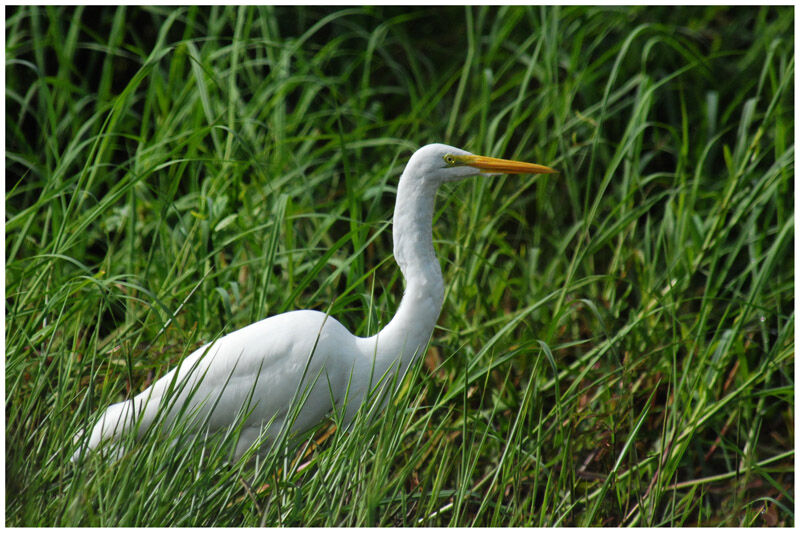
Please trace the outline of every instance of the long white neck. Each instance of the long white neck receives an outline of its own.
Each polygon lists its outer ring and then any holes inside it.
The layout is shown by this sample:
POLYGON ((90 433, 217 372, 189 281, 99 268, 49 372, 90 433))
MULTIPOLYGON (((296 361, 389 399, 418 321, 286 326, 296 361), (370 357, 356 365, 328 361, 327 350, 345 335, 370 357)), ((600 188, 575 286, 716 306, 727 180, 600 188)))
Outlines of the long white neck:
POLYGON ((444 285, 440 266, 433 247, 432 238, 432 223, 437 185, 413 176, 415 171, 407 167, 399 182, 393 222, 394 256, 405 279, 405 290, 398 311, 389 323, 373 338, 377 341, 375 357, 375 370, 380 374, 397 364, 402 376, 408 367, 425 349, 440 313, 444 296, 444 285))

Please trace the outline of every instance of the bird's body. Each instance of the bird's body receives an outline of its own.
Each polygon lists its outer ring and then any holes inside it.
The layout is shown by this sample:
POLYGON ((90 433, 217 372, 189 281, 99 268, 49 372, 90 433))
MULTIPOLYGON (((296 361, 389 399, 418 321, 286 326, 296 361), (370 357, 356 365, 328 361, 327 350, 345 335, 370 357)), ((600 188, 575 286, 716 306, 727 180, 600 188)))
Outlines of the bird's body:
MULTIPOLYGON (((266 431, 264 442, 270 442, 286 427, 285 422, 294 402, 302 402, 291 425, 292 433, 301 433, 313 427, 334 409, 341 410, 345 422, 351 420, 369 392, 391 381, 394 371, 401 376, 426 347, 442 307, 444 292, 443 276, 432 245, 432 223, 435 193, 442 182, 458 180, 484 171, 518 173, 551 173, 551 169, 537 165, 480 157, 450 146, 436 144, 423 147, 412 156, 399 181, 393 223, 394 255, 406 281, 405 291, 398 310, 392 320, 376 335, 365 338, 354 336, 334 318, 317 311, 294 311, 270 317, 240 329, 194 351, 175 368, 132 399, 109 406, 93 427, 86 446, 92 450, 107 440, 117 440, 136 426, 141 435, 162 413, 168 429, 179 417, 186 422, 190 431, 215 432, 229 427, 243 416, 243 423, 234 456, 239 457, 266 431)), ((79 458, 83 449, 79 447, 72 460, 79 458)))

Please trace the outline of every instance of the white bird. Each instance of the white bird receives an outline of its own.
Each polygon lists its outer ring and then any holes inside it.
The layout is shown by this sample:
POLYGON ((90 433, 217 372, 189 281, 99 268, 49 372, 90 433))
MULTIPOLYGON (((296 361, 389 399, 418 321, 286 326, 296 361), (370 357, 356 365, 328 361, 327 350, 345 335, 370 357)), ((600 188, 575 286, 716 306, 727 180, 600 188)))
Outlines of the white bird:
POLYGON ((345 424, 350 422, 366 397, 385 383, 393 371, 401 378, 414 360, 425 350, 439 316, 444 296, 444 282, 432 241, 432 222, 435 194, 442 183, 481 174, 522 173, 541 174, 557 172, 546 166, 474 155, 466 151, 442 144, 430 144, 414 152, 399 180, 393 220, 394 257, 404 277, 406 287, 396 315, 378 334, 364 339, 351 334, 341 323, 324 313, 311 310, 293 311, 261 320, 197 349, 175 368, 132 399, 109 406, 96 423, 88 437, 71 458, 77 460, 86 448, 94 449, 107 441, 116 441, 138 426, 138 437, 160 416, 165 417, 165 432, 176 422, 192 416, 188 426, 193 432, 214 433, 228 428, 239 420, 244 420, 233 457, 238 458, 264 433, 261 443, 272 443, 283 429, 298 435, 310 429, 336 409, 341 411, 345 424), (296 418, 286 425, 293 402, 304 401, 295 412, 296 418))

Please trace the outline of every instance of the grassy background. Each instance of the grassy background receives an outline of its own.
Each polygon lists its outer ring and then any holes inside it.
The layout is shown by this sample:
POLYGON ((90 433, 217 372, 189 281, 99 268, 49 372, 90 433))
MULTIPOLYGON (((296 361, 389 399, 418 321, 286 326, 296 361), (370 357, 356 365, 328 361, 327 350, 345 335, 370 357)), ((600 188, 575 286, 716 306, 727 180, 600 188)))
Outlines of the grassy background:
POLYGON ((794 101, 793 8, 371 8, 123 8, 16 7, 6 9, 6 362, 6 524, 11 525, 794 525, 794 101), (98 409, 141 390, 201 343, 263 317, 296 308, 327 309, 357 335, 371 335, 389 320, 402 294, 402 281, 391 257, 390 221, 396 181, 414 148, 438 140, 491 156, 523 159, 557 167, 562 174, 543 178, 501 177, 445 186, 439 195, 434 236, 449 291, 429 352, 383 415, 344 434, 326 422, 299 455, 275 453, 257 470, 225 464, 222 453, 149 436, 113 466, 96 454, 78 466, 69 463, 73 435, 98 409))

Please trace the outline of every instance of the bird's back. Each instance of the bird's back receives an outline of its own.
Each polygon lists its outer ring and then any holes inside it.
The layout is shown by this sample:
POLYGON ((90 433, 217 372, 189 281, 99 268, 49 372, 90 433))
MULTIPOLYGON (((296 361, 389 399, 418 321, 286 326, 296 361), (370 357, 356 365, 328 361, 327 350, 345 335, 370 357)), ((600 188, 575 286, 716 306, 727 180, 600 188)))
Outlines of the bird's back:
POLYGON ((292 404, 287 398, 305 399, 292 426, 292 432, 301 432, 310 428, 332 410, 332 401, 340 406, 354 365, 362 366, 355 337, 333 318, 317 311, 295 311, 268 318, 231 333, 193 352, 168 373, 131 400, 110 406, 93 429, 88 446, 93 449, 106 439, 115 440, 138 423, 140 436, 158 417, 165 417, 165 428, 170 428, 179 417, 188 427, 191 432, 201 429, 212 432, 229 427, 241 416, 245 417, 236 456, 240 455, 265 428, 272 439, 280 432, 292 404))

